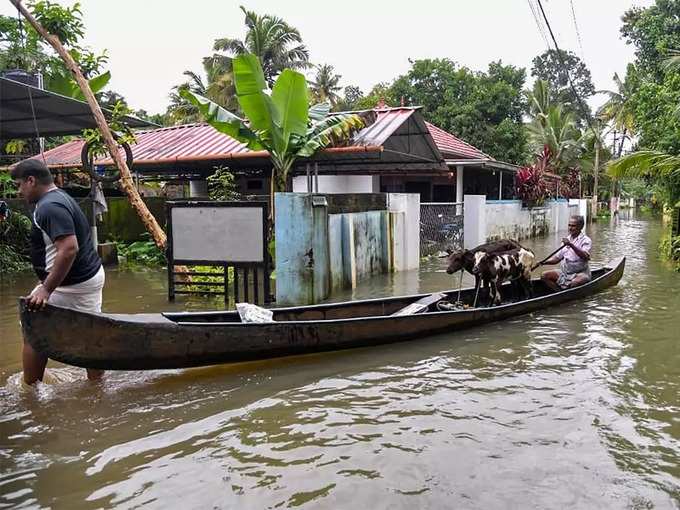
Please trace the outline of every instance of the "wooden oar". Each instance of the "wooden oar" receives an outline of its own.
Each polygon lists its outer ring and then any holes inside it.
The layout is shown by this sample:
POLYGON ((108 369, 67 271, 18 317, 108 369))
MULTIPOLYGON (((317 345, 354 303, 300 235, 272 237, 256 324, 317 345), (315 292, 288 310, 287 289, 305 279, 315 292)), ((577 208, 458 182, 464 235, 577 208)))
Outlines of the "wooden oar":
POLYGON ((564 243, 561 246, 556 249, 552 252, 546 257, 539 262, 535 264, 531 267, 531 271, 535 270, 536 268, 540 266, 565 247, 564 243))

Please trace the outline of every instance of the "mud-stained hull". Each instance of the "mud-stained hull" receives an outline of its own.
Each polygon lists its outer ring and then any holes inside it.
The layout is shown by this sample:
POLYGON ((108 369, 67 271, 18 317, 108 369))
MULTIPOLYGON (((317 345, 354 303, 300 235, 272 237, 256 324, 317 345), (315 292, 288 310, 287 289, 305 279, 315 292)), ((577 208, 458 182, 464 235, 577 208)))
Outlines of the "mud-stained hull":
MULTIPOLYGON (((457 331, 474 326, 532 312, 589 296, 617 284, 623 274, 626 258, 619 258, 593 272, 593 281, 579 287, 549 294, 539 280, 534 280, 534 288, 539 290, 534 298, 492 307, 482 307, 451 311, 438 311, 395 317, 391 314, 426 295, 420 295, 274 309, 274 322, 261 324, 243 324, 236 312, 228 311, 155 314, 115 314, 82 312, 48 305, 43 312, 29 312, 23 300, 19 304, 24 339, 37 350, 52 359, 75 366, 112 370, 138 370, 193 367, 271 358, 421 339, 431 335, 457 331)), ((475 289, 464 289, 461 295, 464 302, 473 303, 475 289)), ((453 301, 458 297, 456 290, 445 292, 453 301)))

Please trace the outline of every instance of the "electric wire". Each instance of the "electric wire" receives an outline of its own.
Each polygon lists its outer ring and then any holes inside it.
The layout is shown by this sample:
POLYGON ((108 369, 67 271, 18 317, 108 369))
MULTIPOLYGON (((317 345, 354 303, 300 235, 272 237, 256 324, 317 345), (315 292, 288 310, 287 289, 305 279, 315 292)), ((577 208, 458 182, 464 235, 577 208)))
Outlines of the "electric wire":
POLYGON ((540 35, 544 42, 547 49, 550 50, 550 45, 546 34, 538 15, 536 8, 532 2, 532 0, 526 0, 529 6, 540 35))
POLYGON ((555 47, 558 58, 565 72, 571 89, 577 100, 580 109, 590 129, 599 145, 603 145, 599 135, 594 128, 591 119, 589 110, 584 103, 581 97, 578 93, 572 80, 568 69, 562 55, 562 51, 559 46, 542 4, 542 0, 537 0, 538 5, 555 47))
POLYGON ((585 61, 585 54, 583 48, 582 40, 580 32, 578 25, 574 7, 573 0, 570 0, 570 3, 572 18, 576 33, 581 55, 581 59, 585 61))

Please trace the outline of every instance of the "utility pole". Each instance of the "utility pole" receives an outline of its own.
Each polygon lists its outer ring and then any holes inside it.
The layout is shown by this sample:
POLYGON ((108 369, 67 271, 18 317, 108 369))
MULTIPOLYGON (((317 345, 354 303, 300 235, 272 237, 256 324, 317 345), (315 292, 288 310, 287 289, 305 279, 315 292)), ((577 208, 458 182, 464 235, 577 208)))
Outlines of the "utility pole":
POLYGON ((63 60, 67 68, 71 73, 82 91, 95 119, 95 120, 113 160, 120 171, 120 181, 121 187, 128 197, 133 207, 137 212, 146 228, 152 236, 156 244, 161 250, 165 249, 167 239, 164 232, 141 198, 135 187, 130 171, 124 159, 119 153, 117 145, 109 128, 103 113, 88 83, 79 67, 70 54, 65 48, 58 37, 48 32, 25 7, 20 0, 9 0, 43 38, 51 45, 63 60))
POLYGON ((599 140, 596 139, 594 143, 595 152, 595 156, 593 172, 594 176, 593 187, 592 208, 593 214, 593 218, 597 216, 598 208, 598 184, 599 162, 599 157, 600 145, 599 140))

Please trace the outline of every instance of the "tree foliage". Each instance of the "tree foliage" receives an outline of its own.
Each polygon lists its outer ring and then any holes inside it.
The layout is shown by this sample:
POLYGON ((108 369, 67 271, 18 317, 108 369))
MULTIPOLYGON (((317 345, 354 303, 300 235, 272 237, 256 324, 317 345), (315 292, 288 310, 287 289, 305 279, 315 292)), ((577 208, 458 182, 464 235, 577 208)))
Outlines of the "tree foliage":
POLYGON ((408 73, 396 79, 389 89, 386 99, 396 106, 403 100, 405 104, 423 106, 423 114, 427 120, 480 148, 495 158, 514 163, 523 163, 527 156, 527 142, 522 120, 527 105, 522 91, 526 78, 524 69, 496 62, 491 63, 486 72, 474 72, 464 67, 460 67, 448 59, 426 59, 414 61, 408 73))
POLYGON ((399 99, 395 97, 390 83, 386 82, 381 82, 373 86, 373 87, 368 93, 357 98, 353 108, 347 108, 350 109, 356 109, 358 110, 375 108, 378 104, 383 103, 387 106, 398 106, 400 103, 399 99))
POLYGON ((636 64, 643 73, 660 80, 664 74, 663 63, 664 59, 668 57, 671 50, 680 48, 680 0, 657 0, 651 7, 635 7, 627 11, 622 18, 623 23, 621 33, 627 43, 635 45, 636 64))
POLYGON ((549 84, 551 93, 550 99, 554 103, 562 104, 564 109, 573 114, 580 124, 584 124, 587 116, 590 112, 586 100, 596 92, 592 80, 591 73, 583 61, 572 52, 550 49, 533 59, 531 73, 536 79, 545 81, 549 84), (576 94, 571 88, 569 78, 571 78, 576 94), (582 106, 579 102, 579 97, 585 102, 582 106))
POLYGON ((667 152, 671 154, 680 154, 680 117, 677 113, 678 105, 680 105, 680 72, 667 72, 660 81, 644 80, 639 87, 633 97, 632 101, 635 114, 635 123, 639 136, 638 144, 639 148, 651 149, 667 152))
POLYGON ((336 105, 335 110, 338 111, 350 111, 358 109, 360 101, 363 99, 364 95, 360 88, 357 86, 350 85, 345 87, 342 97, 336 105))
POLYGON ((189 70, 183 73, 189 79, 174 87, 169 95, 170 103, 166 111, 166 116, 170 124, 177 124, 197 122, 202 117, 197 106, 183 98, 183 91, 202 96, 231 112, 241 114, 235 86, 233 63, 235 57, 247 54, 255 54, 261 62, 266 83, 272 88, 276 78, 285 68, 296 69, 304 69, 310 67, 308 50, 303 43, 299 31, 280 18, 268 14, 260 15, 241 6, 247 33, 243 39, 228 37, 216 39, 213 48, 214 53, 203 59, 203 74, 198 74, 189 70))
POLYGON ((680 0, 657 0, 654 5, 644 8, 634 8, 627 11, 623 18, 622 34, 629 44, 635 45, 639 84, 632 95, 631 102, 635 128, 638 134, 638 151, 624 157, 612 163, 607 171, 617 178, 644 176, 662 190, 661 196, 669 204, 675 204, 680 198, 680 73, 677 68, 677 50, 680 46, 680 0))

